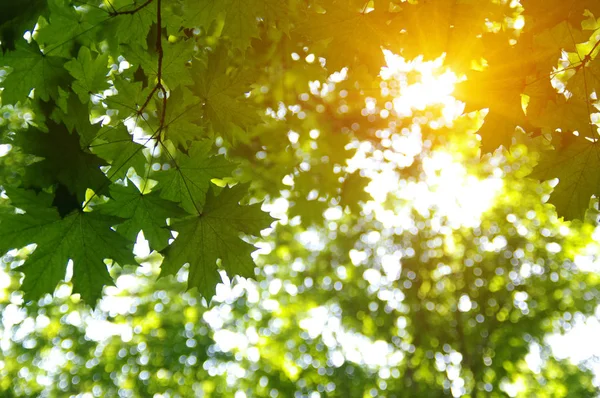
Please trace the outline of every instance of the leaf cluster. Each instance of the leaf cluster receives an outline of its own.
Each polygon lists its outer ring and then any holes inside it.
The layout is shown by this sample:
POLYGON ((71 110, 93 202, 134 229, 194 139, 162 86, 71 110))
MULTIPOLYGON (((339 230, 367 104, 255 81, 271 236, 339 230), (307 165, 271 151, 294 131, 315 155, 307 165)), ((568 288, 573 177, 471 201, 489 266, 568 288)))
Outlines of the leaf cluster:
POLYGON ((2 251, 34 243, 36 252, 22 266, 27 297, 36 298, 52 290, 72 260, 74 290, 93 302, 105 284, 110 284, 105 263, 124 265, 131 257, 118 255, 120 248, 130 248, 141 230, 153 249, 163 252, 166 275, 174 273, 185 263, 190 263, 190 286, 211 297, 221 269, 233 275, 252 276, 251 247, 244 241, 270 225, 271 219, 243 197, 248 188, 256 198, 277 197, 283 189, 291 205, 290 215, 299 215, 305 225, 318 224, 329 205, 338 205, 356 214, 367 197, 363 190, 369 180, 345 167, 361 141, 382 147, 384 131, 400 131, 404 120, 391 108, 379 113, 364 114, 364 100, 381 96, 382 80, 377 76, 384 62, 383 48, 398 51, 406 58, 444 56, 446 64, 463 77, 455 95, 467 103, 467 111, 478 111, 485 118, 478 131, 484 153, 525 139, 533 147, 548 147, 532 176, 542 179, 560 179, 550 198, 560 216, 581 219, 600 183, 595 173, 597 158, 596 93, 600 45, 597 1, 589 0, 563 1, 524 0, 520 3, 499 1, 299 0, 236 1, 154 0, 30 0, 23 9, 4 4, 0 20, 2 105, 29 109, 27 122, 2 132, 0 139, 26 157, 19 172, 2 184, 12 209, 0 218, 0 234, 15 238, 2 243, 2 251), (34 279, 48 271, 53 276, 40 285, 34 279), (17 229, 17 224, 45 232, 36 234, 17 229), (52 266, 45 266, 44 253, 50 253, 52 266))

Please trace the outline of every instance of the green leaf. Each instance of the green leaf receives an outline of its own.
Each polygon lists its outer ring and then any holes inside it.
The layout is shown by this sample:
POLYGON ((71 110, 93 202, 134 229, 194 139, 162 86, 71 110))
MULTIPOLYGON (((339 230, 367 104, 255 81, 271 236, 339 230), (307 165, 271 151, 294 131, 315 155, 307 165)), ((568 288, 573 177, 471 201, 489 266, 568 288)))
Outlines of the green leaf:
POLYGON ((548 102, 541 121, 542 125, 548 128, 549 131, 555 131, 557 128, 566 133, 577 132, 583 136, 592 138, 596 136, 596 127, 592 124, 590 114, 586 102, 576 97, 566 99, 563 95, 559 95, 553 100, 548 102))
POLYGON ((524 0, 525 9, 524 13, 527 17, 527 24, 530 24, 535 31, 540 31, 551 28, 565 20, 576 26, 580 24, 583 19, 584 9, 590 9, 596 16, 600 15, 600 6, 596 0, 572 0, 568 2, 560 0, 547 0, 543 1, 531 0, 524 0))
POLYGON ((592 142, 583 137, 575 138, 566 148, 544 152, 532 175, 533 178, 544 180, 558 178, 559 182, 550 196, 549 202, 554 205, 559 216, 563 217, 567 220, 576 219, 583 219, 586 211, 589 207, 591 196, 600 194, 600 155, 600 149, 597 142, 592 142))
POLYGON ((172 141, 175 146, 186 150, 192 142, 204 138, 208 138, 205 128, 201 127, 202 122, 199 116, 201 111, 200 100, 191 94, 189 90, 178 88, 172 92, 168 102, 163 129, 166 138, 172 141))
POLYGON ((175 203, 161 198, 158 191, 154 191, 148 194, 142 194, 130 180, 127 186, 112 185, 110 190, 112 199, 96 208, 100 212, 110 215, 119 217, 126 220, 117 227, 117 232, 134 242, 141 229, 153 249, 159 251, 167 247, 171 234, 166 223, 166 218, 179 218, 188 215, 175 203))
POLYGON ((242 69, 228 71, 228 53, 226 48, 222 46, 215 51, 209 54, 207 67, 198 62, 193 62, 192 73, 195 78, 195 83, 191 88, 192 92, 202 100, 204 115, 215 133, 225 136, 230 141, 235 141, 232 130, 235 126, 245 130, 261 121, 256 109, 245 96, 246 92, 250 91, 251 76, 242 69))
POLYGON ((16 41, 21 40, 26 31, 33 29, 39 16, 46 12, 47 0, 29 0, 24 2, 16 2, 4 1, 0 6, 0 48, 3 53, 7 50, 14 50, 16 41))
POLYGON ((106 97, 105 101, 110 109, 115 109, 119 111, 119 117, 125 118, 132 114, 135 114, 143 106, 147 99, 151 89, 147 87, 143 88, 142 82, 138 82, 127 80, 122 76, 114 76, 114 86, 117 90, 117 95, 106 97))
POLYGON ((51 98, 57 99, 58 93, 58 85, 67 85, 70 80, 67 71, 62 67, 66 60, 63 58, 43 54, 35 43, 29 44, 25 44, 21 41, 16 45, 16 50, 8 53, 0 58, 0 65, 6 67, 10 67, 11 71, 4 79, 1 84, 3 88, 2 95, 2 100, 3 104, 13 104, 19 101, 24 101, 33 89, 35 89, 35 96, 47 102, 51 98))
POLYGON ((12 187, 8 187, 6 192, 12 206, 26 211, 30 214, 40 212, 40 214, 48 214, 52 218, 56 211, 52 207, 53 198, 52 195, 42 191, 42 192, 37 193, 31 190, 26 190, 12 187))
POLYGON ((258 17, 265 17, 264 13, 260 13, 260 6, 271 7, 280 7, 285 5, 284 1, 280 0, 225 0, 221 2, 225 15, 224 24, 222 35, 228 37, 234 47, 244 50, 250 45, 250 41, 253 37, 257 37, 259 32, 258 25, 258 17))
POLYGON ((81 102, 77 95, 70 91, 65 91, 59 87, 59 97, 57 101, 58 106, 54 108, 50 116, 52 120, 59 124, 64 124, 70 133, 79 134, 81 147, 87 147, 97 134, 100 129, 100 123, 91 124, 90 117, 89 104, 85 104, 81 102))
POLYGON ((201 27, 208 30, 212 24, 224 11, 223 2, 211 1, 202 2, 191 0, 184 0, 183 5, 184 22, 187 27, 201 27))
MULTIPOLYGON (((507 4, 503 2, 498 2, 475 0, 438 0, 434 1, 401 2, 402 12, 392 23, 407 31, 399 35, 402 40, 403 56, 408 59, 421 56, 429 60, 436 59, 445 53, 445 61, 455 72, 471 68, 471 61, 479 59, 485 46, 481 39, 482 27, 489 21, 500 21, 511 12, 507 4)), ((393 51, 391 47, 386 47, 393 51)))
POLYGON ((260 209, 260 203, 248 206, 240 206, 239 202, 248 189, 246 185, 237 185, 232 188, 224 188, 219 195, 215 196, 213 189, 209 189, 204 210, 201 214, 173 224, 172 228, 179 233, 173 244, 166 249, 162 267, 161 275, 173 275, 186 263, 190 264, 188 283, 188 288, 196 287, 203 296, 208 300, 214 295, 216 285, 219 281, 217 259, 221 259, 221 266, 230 276, 237 275, 247 277, 253 276, 254 263, 250 254, 255 250, 254 246, 240 239, 240 233, 258 235, 262 229, 269 227, 273 219, 260 209))
MULTIPOLYGON (((161 73, 162 83, 166 84, 169 90, 173 90, 181 85, 191 84, 192 81, 187 63, 192 60, 192 56, 194 49, 194 42, 191 40, 181 40, 175 43, 170 43, 166 41, 163 44, 163 57, 161 73)), ((129 54, 128 61, 134 64, 140 65, 149 78, 150 84, 153 85, 157 82, 158 72, 158 54, 155 52, 150 52, 135 48, 129 45, 124 45, 123 48, 129 54)))
MULTIPOLYGON (((26 214, 14 214, 3 217, 0 223, 0 252, 4 253, 12 248, 19 248, 33 243, 37 245, 35 250, 27 259, 24 264, 17 269, 25 274, 22 289, 27 300, 35 300, 47 293, 52 293, 59 282, 64 279, 68 261, 73 260, 73 275, 72 279, 74 292, 81 294, 82 299, 93 305, 101 295, 103 286, 114 284, 103 259, 110 258, 123 265, 135 263, 129 242, 110 228, 121 220, 94 212, 88 213, 76 211, 61 219, 56 209, 48 207, 48 198, 41 198, 37 205, 38 211, 27 210, 26 214)), ((23 197, 28 195, 27 209, 31 209, 33 194, 16 193, 12 191, 11 195, 16 198, 14 205, 23 205, 23 197)))
POLYGON ((91 94, 101 93, 109 87, 107 80, 108 66, 108 53, 100 54, 93 60, 89 48, 85 47, 81 47, 77 58, 67 62, 64 66, 75 79, 72 85, 73 90, 79 97, 82 103, 88 103, 91 94))
POLYGON ((368 4, 363 1, 344 1, 334 0, 327 3, 324 12, 312 14, 310 18, 303 19, 298 29, 305 36, 312 40, 317 48, 324 45, 327 49, 324 53, 327 63, 327 69, 331 72, 338 71, 345 67, 357 63, 366 65, 370 71, 377 73, 381 67, 385 66, 385 60, 381 48, 398 48, 397 41, 400 36, 400 28, 390 22, 398 15, 388 13, 386 8, 378 7, 373 11, 367 12, 368 4), (356 40, 357 31, 362 33, 360 34, 368 40, 356 40))
POLYGON ((108 186, 110 182, 99 168, 107 163, 95 155, 81 149, 78 135, 69 133, 65 125, 47 121, 48 132, 44 132, 32 127, 16 135, 14 143, 27 153, 38 156, 41 160, 30 165, 26 170, 26 183, 32 187, 46 188, 60 182, 65 186, 82 201, 85 197, 86 189, 91 188, 97 193, 108 193, 108 186))
POLYGON ((259 36, 259 21, 266 21, 271 24, 277 21, 285 27, 286 25, 283 21, 288 9, 288 3, 283 0, 229 0, 200 2, 192 0, 184 0, 184 24, 191 27, 203 27, 207 31, 216 20, 223 20, 222 36, 227 37, 236 49, 245 50, 251 45, 251 39, 259 36))
POLYGON ((211 156, 211 149, 212 145, 210 141, 200 141, 192 144, 187 155, 179 152, 179 156, 175 160, 176 164, 166 171, 159 171, 153 178, 159 181, 161 188, 160 197, 179 203, 185 210, 192 214, 197 214, 202 211, 212 179, 227 177, 235 169, 235 165, 226 159, 223 155, 211 156))
MULTIPOLYGON (((145 50, 148 49, 147 38, 153 23, 156 23, 156 12, 155 7, 145 7, 132 14, 123 14, 115 16, 115 38, 118 43, 125 43, 138 46, 145 50)), ((134 3, 128 7, 121 7, 118 11, 122 13, 137 8, 138 5, 134 3)))
POLYGON ((51 54, 57 56, 68 57, 72 57, 72 50, 77 42, 87 42, 94 38, 98 30, 100 30, 104 22, 110 21, 110 17, 107 11, 89 4, 79 4, 66 0, 49 0, 48 5, 50 12, 49 23, 41 23, 34 37, 37 42, 43 47, 46 54, 51 54))
POLYGON ((478 131, 482 141, 481 148, 483 153, 492 152, 499 147, 509 148, 517 126, 528 128, 527 121, 522 106, 521 94, 525 92, 526 84, 527 66, 523 60, 519 51, 513 48, 509 48, 502 38, 486 40, 485 45, 491 47, 507 47, 502 54, 506 54, 507 60, 490 50, 495 55, 488 60, 489 66, 484 71, 471 71, 466 80, 457 85, 454 95, 459 99, 467 103, 466 111, 487 109, 487 113, 483 124, 478 131), (508 58, 512 62, 507 62, 508 58))
POLYGON ((109 162, 111 167, 107 173, 108 177, 112 180, 121 179, 125 177, 129 169, 133 167, 138 175, 144 175, 146 168, 148 162, 143 152, 144 146, 133 141, 133 137, 128 132, 125 126, 119 125, 117 126, 106 126, 101 129, 88 147, 92 152, 101 158, 109 162))

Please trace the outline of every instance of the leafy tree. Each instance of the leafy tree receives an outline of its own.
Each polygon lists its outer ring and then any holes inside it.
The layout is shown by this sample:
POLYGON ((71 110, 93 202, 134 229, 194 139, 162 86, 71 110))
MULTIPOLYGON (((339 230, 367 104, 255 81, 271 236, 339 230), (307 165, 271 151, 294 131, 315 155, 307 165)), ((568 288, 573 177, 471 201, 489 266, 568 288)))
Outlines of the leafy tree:
POLYGON ((1 145, 9 150, 0 159, 0 250, 11 273, 10 288, 24 292, 3 293, 4 328, 14 336, 3 344, 1 391, 18 396, 90 393, 96 396, 231 395, 238 389, 257 396, 325 394, 344 396, 442 396, 446 395, 501 396, 517 386, 530 396, 592 396, 595 392, 589 372, 552 358, 543 338, 548 332, 566 330, 574 318, 592 314, 597 303, 597 276, 578 270, 574 258, 590 248, 599 184, 597 173, 600 3, 594 0, 559 1, 449 0, 270 0, 266 1, 204 0, 30 0, 17 7, 13 1, 0 3, 1 145), (441 203, 417 203, 408 186, 436 190, 430 172, 441 153, 452 154, 474 178, 502 179, 504 186, 485 215, 471 222, 453 218, 441 203), (430 59, 442 64, 434 74, 453 73, 458 77, 454 95, 466 106, 449 119, 440 104, 403 110, 394 104, 410 84, 424 79, 418 71, 384 72, 388 50, 416 63, 430 59), (96 306, 104 291, 111 292, 94 313, 131 327, 131 338, 112 338, 98 344, 85 338, 89 308, 78 303, 96 306), (367 341, 375 352, 388 352, 386 364, 371 362, 343 349, 341 339, 367 341), (197 304, 210 301, 224 277, 235 278, 232 297, 208 309, 197 304), (131 253, 141 231, 152 249, 150 272, 131 253), (364 190, 385 173, 394 177, 383 198, 376 201, 364 190), (533 343, 540 346, 545 366, 539 373, 529 371, 524 359, 533 343), (219 333, 248 334, 246 347, 220 346, 219 333), (136 294, 129 312, 113 312, 103 302, 136 294), (260 207, 265 203, 285 203, 288 211, 278 223, 260 207), (272 247, 255 268, 252 254, 260 238, 272 247), (136 275, 142 284, 116 293, 113 284, 136 275), (42 370, 49 362, 59 361, 59 374, 42 370), (331 325, 314 326, 324 313, 331 325), (361 157, 371 168, 354 165, 361 157), (389 262, 400 265, 394 275, 389 262))

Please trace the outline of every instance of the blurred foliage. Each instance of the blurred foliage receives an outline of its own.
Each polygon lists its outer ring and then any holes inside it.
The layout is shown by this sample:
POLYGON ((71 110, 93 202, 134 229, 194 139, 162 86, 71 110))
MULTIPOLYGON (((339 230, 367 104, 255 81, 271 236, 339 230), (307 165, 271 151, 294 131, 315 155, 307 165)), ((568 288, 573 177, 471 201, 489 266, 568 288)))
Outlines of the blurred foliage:
MULTIPOLYGON (((339 211, 322 225, 307 229, 295 218, 284 218, 263 241, 256 281, 238 278, 217 287, 217 295, 209 307, 195 291, 186 291, 186 270, 175 277, 156 279, 161 256, 154 251, 139 269, 112 267, 117 287, 110 287, 93 313, 71 291, 71 283, 61 285, 53 297, 47 295, 37 303, 24 306, 18 280, 2 274, 2 359, 0 386, 5 396, 61 396, 74 395, 138 397, 243 396, 271 397, 306 396, 370 397, 501 396, 593 397, 597 394, 589 368, 554 358, 544 336, 569 331, 575 323, 594 313, 600 296, 598 275, 579 269, 574 259, 593 245, 594 225, 563 223, 545 201, 552 188, 531 183, 519 175, 532 167, 537 156, 521 144, 509 154, 490 156, 480 161, 475 149, 468 149, 467 143, 450 138, 447 145, 460 146, 465 170, 481 184, 497 179, 493 203, 481 214, 474 214, 468 203, 455 203, 459 211, 442 206, 455 198, 439 194, 446 182, 434 179, 457 162, 429 164, 444 153, 437 149, 420 152, 408 176, 401 167, 396 170, 399 185, 422 184, 427 191, 417 194, 424 206, 392 189, 383 203, 369 202, 360 218, 339 211), (536 366, 527 358, 533 345, 541 348, 536 366)), ((4 257, 5 265, 18 264, 27 253, 23 250, 4 257)))

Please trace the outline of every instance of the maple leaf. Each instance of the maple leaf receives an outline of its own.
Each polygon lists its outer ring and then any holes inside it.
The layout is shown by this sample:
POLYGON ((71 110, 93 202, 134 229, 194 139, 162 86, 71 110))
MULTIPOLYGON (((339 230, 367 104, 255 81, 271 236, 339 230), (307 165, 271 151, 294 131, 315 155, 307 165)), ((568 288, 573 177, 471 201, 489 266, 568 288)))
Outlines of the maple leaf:
POLYGON ((545 78, 534 77, 528 81, 523 94, 526 96, 527 100, 524 110, 528 121, 534 126, 539 127, 547 127, 551 132, 558 128, 553 122, 549 123, 550 119, 554 116, 549 110, 551 106, 551 102, 560 101, 559 95, 552 85, 549 79, 545 78))
POLYGON ((139 175, 143 175, 148 162, 143 153, 144 146, 133 141, 132 137, 128 132, 125 126, 120 125, 116 126, 106 126, 101 129, 94 138, 86 147, 101 158, 109 162, 111 167, 107 174, 111 180, 123 179, 132 166, 139 175))
POLYGON ((81 150, 78 135, 69 133, 65 125, 47 121, 48 132, 44 132, 33 127, 16 135, 13 142, 27 153, 43 158, 43 159, 28 166, 26 173, 26 180, 29 186, 44 188, 52 185, 57 181, 64 185, 81 200, 85 198, 86 189, 91 188, 97 193, 107 193, 110 182, 99 167, 107 164, 95 155, 81 150), (65 157, 66 152, 69 156, 65 157))
POLYGON ((560 127, 576 131, 593 139, 597 138, 597 127, 592 124, 591 113, 596 111, 593 104, 598 93, 600 93, 600 59, 595 58, 598 54, 600 41, 596 40, 594 44, 590 43, 584 43, 578 46, 581 50, 577 53, 572 53, 568 55, 571 60, 571 66, 569 71, 575 74, 568 79, 566 87, 570 94, 570 96, 567 100, 561 101, 563 106, 559 110, 565 119, 563 119, 571 125, 563 125, 558 127, 560 127))
POLYGON ((488 67, 482 71, 472 71, 466 81, 458 83, 453 96, 467 103, 466 111, 488 108, 484 123, 478 131, 482 141, 481 149, 483 153, 491 152, 500 146, 510 147, 516 126, 528 126, 522 106, 521 95, 525 90, 529 70, 520 56, 520 48, 508 47, 508 42, 501 37, 487 37, 486 46, 491 48, 488 57, 488 67))
POLYGON ((585 33, 580 29, 572 25, 568 21, 564 21, 548 29, 543 30, 535 35, 528 31, 521 35, 519 42, 524 49, 521 56, 526 57, 531 61, 535 63, 535 67, 539 73, 544 73, 546 78, 556 67, 557 61, 561 54, 558 49, 569 52, 574 51, 577 43, 581 43, 587 39, 585 33))
MULTIPOLYGON (((596 138, 597 129, 592 122, 591 115, 594 111, 593 102, 600 88, 600 63, 597 58, 600 51, 598 38, 595 33, 600 26, 596 19, 588 15, 588 19, 581 23, 582 29, 575 29, 566 22, 562 22, 551 29, 544 31, 537 35, 536 42, 538 46, 548 46, 548 53, 552 47, 560 46, 563 50, 559 68, 553 67, 552 75, 553 84, 560 88, 560 93, 551 101, 552 95, 538 96, 538 102, 547 104, 547 109, 540 115, 546 117, 540 122, 549 125, 551 131, 555 129, 574 131, 594 139, 596 138), (594 32, 589 40, 589 31, 594 32), (547 32, 553 32, 551 38, 547 32), (560 87, 561 83, 566 86, 560 87), (559 40, 562 34, 563 39, 559 40)), ((556 65, 556 54, 553 61, 556 65)))
POLYGON ((401 15, 395 20, 406 31, 402 36, 402 54, 407 58, 422 56, 427 59, 435 59, 446 53, 445 63, 453 68, 456 72, 462 69, 469 68, 472 60, 480 58, 485 47, 479 37, 486 23, 490 21, 500 21, 504 19, 508 6, 490 1, 472 0, 422 0, 415 4, 403 3, 401 15))
POLYGON ((585 212, 589 206, 591 196, 600 194, 600 155, 600 149, 597 142, 592 142, 582 136, 571 141, 566 147, 550 151, 544 152, 531 177, 543 180, 558 178, 559 182, 550 196, 550 201, 556 208, 557 214, 567 220, 576 219, 583 219, 585 212))
POLYGON ((250 254, 257 249, 240 238, 240 234, 259 235, 261 230, 267 228, 273 220, 269 215, 261 211, 259 203, 242 207, 239 202, 248 190, 246 185, 239 184, 231 188, 225 188, 216 196, 212 188, 208 191, 204 208, 202 213, 175 223, 170 227, 179 233, 173 244, 166 249, 164 258, 161 268, 161 275, 173 275, 186 263, 190 264, 188 280, 188 288, 196 287, 203 296, 209 301, 214 294, 216 285, 220 280, 217 264, 217 260, 221 259, 221 267, 231 276, 237 275, 245 277, 253 276, 254 263, 250 254))
POLYGON ((227 73, 228 63, 227 50, 223 45, 208 55, 207 67, 198 62, 193 62, 192 71, 195 81, 194 85, 190 87, 194 95, 198 96, 203 102, 204 115, 214 131, 227 137, 230 141, 234 141, 231 131, 234 126, 245 129, 258 123, 260 119, 255 108, 250 105, 244 94, 250 90, 251 77, 242 70, 227 73))
POLYGON ((21 38, 26 31, 34 27, 39 15, 45 13, 47 5, 47 0, 31 0, 26 2, 3 2, 0 6, 0 47, 3 53, 7 50, 14 50, 16 40, 21 38))
POLYGON ((118 110, 120 116, 124 118, 132 114, 137 113, 140 108, 146 101, 151 89, 147 87, 143 88, 143 83, 130 80, 126 80, 123 76, 114 76, 114 86, 117 90, 117 94, 113 96, 108 97, 104 100, 110 108, 118 110))
POLYGON ((3 104, 11 104, 25 100, 32 90, 35 88, 35 95, 46 102, 51 98, 58 98, 58 85, 68 85, 70 78, 67 72, 63 67, 66 59, 59 57, 46 55, 41 52, 36 43, 26 44, 18 41, 15 51, 11 51, 0 58, 0 65, 11 68, 11 72, 4 79, 1 84, 3 88, 1 96, 3 104))
POLYGON ((536 125, 545 127, 550 131, 559 130, 571 132, 577 132, 590 138, 595 139, 597 132, 597 128, 592 122, 591 115, 594 111, 593 97, 600 89, 600 61, 591 57, 595 47, 590 43, 583 46, 576 45, 587 54, 573 53, 569 54, 570 65, 562 70, 555 72, 559 79, 566 82, 567 95, 560 93, 551 85, 549 80, 536 78, 532 83, 527 85, 525 92, 530 98, 527 108, 527 115, 536 125), (590 54, 588 59, 587 55, 588 50, 590 54))
POLYGON ((179 148, 188 148, 190 143, 198 140, 208 135, 205 129, 199 125, 202 123, 200 114, 202 110, 199 99, 192 95, 190 91, 186 89, 178 88, 172 92, 169 98, 169 104, 166 111, 164 124, 162 128, 166 138, 170 140, 179 148))
POLYGON ((225 22, 222 34, 230 39, 234 47, 241 49, 246 49, 250 44, 250 39, 258 36, 258 23, 259 18, 269 20, 272 15, 281 15, 287 6, 285 0, 226 0, 221 2, 225 11, 225 22))
POLYGON ((14 208, 18 208, 22 210, 25 210, 30 214, 38 215, 42 218, 46 218, 49 216, 53 218, 56 210, 52 209, 53 198, 51 194, 41 191, 36 193, 35 191, 9 187, 7 193, 10 199, 10 203, 14 208))
POLYGON ((108 71, 108 53, 99 54, 93 61, 90 49, 86 47, 81 47, 77 58, 67 62, 64 66, 76 80, 72 84, 73 90, 84 104, 88 102, 91 94, 101 92, 109 87, 106 78, 108 71))
POLYGON ((586 102, 574 97, 567 99, 562 95, 558 95, 554 101, 550 101, 545 112, 545 125, 549 127, 551 131, 558 129, 569 133, 577 131, 579 134, 590 137, 594 137, 597 128, 591 123, 590 112, 586 102))
MULTIPOLYGON (((161 75, 162 83, 166 84, 171 91, 179 86, 192 83, 192 81, 187 63, 191 61, 195 43, 191 40, 181 40, 175 43, 163 43, 163 50, 164 53, 161 68, 161 75)), ((122 46, 129 55, 128 61, 141 67, 148 76, 155 82, 158 76, 158 53, 145 51, 127 44, 122 46)))
POLYGON ((100 123, 91 124, 90 117, 89 104, 85 104, 81 102, 77 95, 70 91, 64 91, 60 86, 58 90, 59 95, 55 104, 57 105, 52 111, 49 118, 58 124, 64 124, 69 132, 79 134, 81 147, 87 147, 97 134, 100 129, 100 123))
POLYGON ((158 171, 154 177, 162 186, 160 194, 162 198, 179 203, 185 210, 192 214, 197 214, 202 211, 212 179, 229 176, 235 168, 234 164, 230 162, 222 155, 210 156, 212 144, 209 140, 192 143, 187 154, 180 153, 175 160, 176 164, 166 171, 158 171))
POLYGON ((530 29, 535 32, 539 32, 551 28, 560 23, 566 21, 573 25, 577 25, 584 19, 584 10, 588 9, 597 15, 600 15, 600 4, 595 0, 572 0, 568 1, 558 0, 547 0, 543 1, 535 0, 524 0, 520 3, 524 6, 524 14, 526 17, 526 25, 530 26, 530 29))
POLYGON ((184 0, 183 7, 184 22, 186 26, 193 27, 201 27, 208 30, 215 21, 221 16, 224 11, 223 1, 212 1, 200 2, 193 0, 184 0))
POLYGON ((600 59, 591 59, 584 62, 585 56, 582 58, 578 58, 578 62, 571 64, 575 74, 567 80, 567 88, 572 95, 580 101, 587 102, 591 101, 594 93, 600 93, 600 59))
POLYGON ((99 212, 125 219, 117 228, 118 232, 133 242, 141 229, 144 233, 144 237, 149 241, 151 248, 160 251, 166 247, 171 236, 166 223, 166 218, 180 218, 188 215, 175 203, 161 198, 158 191, 153 191, 148 194, 142 194, 130 180, 127 186, 112 185, 110 190, 112 199, 96 208, 99 212))
POLYGON ((233 47, 242 50, 248 49, 252 38, 259 36, 259 20, 265 20, 269 22, 276 20, 281 21, 281 16, 286 14, 287 5, 285 0, 227 0, 200 2, 192 0, 185 0, 184 5, 184 21, 187 26, 194 26, 209 29, 214 21, 222 19, 224 23, 221 34, 229 39, 233 47))
POLYGON ((118 8, 120 14, 115 16, 114 21, 114 37, 118 43, 127 43, 130 45, 138 46, 145 50, 148 48, 147 37, 153 24, 156 22, 156 11, 151 7, 144 7, 133 13, 127 13, 127 12, 138 8, 135 3, 128 6, 118 8))
POLYGON ((379 7, 372 11, 367 9, 368 3, 363 1, 353 2, 349 6, 348 2, 334 0, 327 4, 325 13, 316 13, 299 27, 298 31, 316 42, 323 41, 327 42, 325 56, 327 63, 327 67, 331 72, 339 70, 356 62, 366 65, 370 71, 377 73, 381 67, 385 65, 385 59, 380 47, 389 48, 397 48, 400 28, 390 22, 396 15, 380 9, 379 7), (356 40, 356 35, 359 31, 362 37, 360 40, 356 40))
POLYGON ((20 248, 35 242, 37 248, 17 270, 23 272, 25 276, 22 287, 26 300, 35 300, 47 293, 52 293, 59 282, 64 279, 68 261, 73 260, 73 291, 81 294, 82 299, 93 305, 101 295, 103 286, 114 284, 103 259, 110 258, 121 264, 135 264, 130 243, 110 228, 121 220, 94 212, 75 211, 62 219, 55 208, 49 207, 50 196, 42 193, 36 198, 33 193, 9 189, 7 193, 15 205, 26 211, 25 214, 4 215, 0 224, 0 252, 4 253, 12 248, 20 248))
POLYGON ((76 8, 69 0, 48 0, 48 7, 50 11, 49 22, 41 21, 35 33, 34 38, 44 49, 45 54, 51 54, 70 58, 72 49, 75 45, 75 38, 82 39, 95 36, 102 23, 110 19, 109 14, 103 9, 89 5, 83 4, 76 8))

